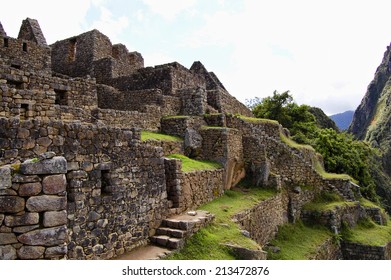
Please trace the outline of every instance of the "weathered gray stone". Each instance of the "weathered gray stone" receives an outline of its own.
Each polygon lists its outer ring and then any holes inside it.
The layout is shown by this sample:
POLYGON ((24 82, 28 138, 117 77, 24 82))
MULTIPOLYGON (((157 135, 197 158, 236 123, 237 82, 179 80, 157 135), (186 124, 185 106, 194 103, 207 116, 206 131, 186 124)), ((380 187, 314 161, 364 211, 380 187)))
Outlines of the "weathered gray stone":
POLYGON ((16 249, 12 246, 11 245, 8 245, 4 246, 0 246, 0 260, 13 260, 17 259, 16 249))
POLYGON ((43 192, 46 194, 57 194, 65 191, 66 189, 66 178, 65 174, 60 174, 58 175, 53 175, 47 176, 42 180, 43 192))
POLYGON ((17 252, 18 257, 21 259, 38 259, 42 258, 45 251, 45 247, 39 246, 22 246, 17 252))
POLYGON ((17 243, 16 235, 13 233, 0 233, 0 245, 4 245, 17 243))
POLYGON ((60 258, 66 255, 68 250, 66 245, 60 245, 62 246, 51 247, 47 248, 45 252, 45 258, 49 259, 52 258, 60 258))
POLYGON ((48 228, 35 230, 30 232, 25 233, 17 237, 18 241, 24 244, 29 245, 53 246, 62 244, 66 241, 67 233, 66 226, 62 226, 60 227, 48 228))
POLYGON ((15 183, 28 183, 39 182, 41 179, 36 175, 28 175, 16 174, 12 177, 12 181, 15 183))
POLYGON ((34 225, 39 223, 39 214, 37 213, 25 213, 25 214, 18 216, 6 216, 4 222, 6 226, 11 227, 19 226, 34 225))
POLYGON ((5 215, 4 214, 0 214, 0 226, 2 224, 5 217, 5 215))
POLYGON ((87 221, 96 221, 100 219, 101 215, 94 211, 91 211, 88 216, 87 221))
POLYGON ((25 233, 33 230, 39 228, 39 224, 35 224, 37 225, 25 226, 21 226, 12 228, 12 231, 15 233, 25 233))
POLYGON ((3 213, 16 213, 21 211, 24 210, 25 204, 25 202, 23 198, 15 196, 3 196, 1 197, 0 198, 0 212, 3 213))
POLYGON ((66 210, 62 210, 64 211, 53 211, 45 212, 44 214, 43 221, 43 225, 46 227, 52 227, 66 224, 67 222, 67 214, 66 210))
POLYGON ((26 175, 39 174, 65 174, 67 171, 67 162, 64 157, 53 157, 53 158, 40 161, 32 160, 28 160, 24 162, 20 165, 20 171, 21 173, 26 175))
POLYGON ((54 152, 50 151, 48 152, 46 152, 39 155, 38 158, 40 161, 42 160, 49 159, 53 159, 51 158, 55 157, 56 154, 54 152))
POLYGON ((20 196, 35 196, 39 194, 42 190, 42 186, 40 182, 34 182, 36 183, 31 183, 21 184, 19 188, 18 192, 20 196))
POLYGON ((29 211, 33 212, 54 211, 66 209, 66 197, 62 197, 47 195, 41 195, 43 196, 31 197, 26 201, 26 206, 29 211))
POLYGON ((11 172, 11 168, 8 166, 0 168, 0 190, 2 190, 7 189, 12 187, 12 181, 11 172))
POLYGON ((185 132, 185 136, 184 147, 185 151, 188 156, 195 156, 199 155, 202 144, 202 137, 195 129, 191 128, 187 128, 185 132))
POLYGON ((72 171, 67 174, 67 178, 68 180, 75 179, 88 179, 88 173, 86 171, 82 170, 74 170, 76 171, 72 171))

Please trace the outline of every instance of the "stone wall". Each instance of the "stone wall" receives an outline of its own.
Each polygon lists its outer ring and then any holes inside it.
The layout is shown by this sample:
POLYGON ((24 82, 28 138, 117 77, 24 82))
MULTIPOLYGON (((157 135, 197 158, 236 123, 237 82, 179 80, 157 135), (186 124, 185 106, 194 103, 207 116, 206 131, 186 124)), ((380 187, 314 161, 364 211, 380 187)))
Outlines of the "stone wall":
POLYGON ((68 259, 107 259, 120 254, 144 243, 148 240, 149 233, 158 227, 161 221, 168 213, 168 205, 165 178, 165 172, 162 148, 145 144, 140 141, 140 132, 136 130, 122 130, 118 128, 102 127, 90 124, 54 122, 30 121, 24 121, 0 119, 0 150, 2 151, 1 164, 13 163, 28 158, 32 158, 43 152, 52 151, 59 155, 63 155, 68 162, 67 179, 68 205, 67 203, 69 240, 68 249, 68 259))
POLYGON ((200 130, 200 134, 202 138, 202 144, 200 158, 219 162, 223 165, 225 170, 224 183, 226 190, 237 184, 245 175, 243 156, 242 134, 238 130, 229 128, 217 127, 202 127, 200 130))
POLYGON ((317 248, 316 253, 309 259, 320 260, 342 260, 343 258, 342 254, 341 247, 333 238, 329 238, 322 244, 317 248))
POLYGON ((194 209, 203 204, 211 201, 224 193, 224 169, 204 170, 189 172, 184 172, 181 170, 182 166, 181 160, 165 158, 166 183, 168 195, 168 199, 171 203, 172 208, 174 208, 172 212, 178 214, 187 210, 194 209))
POLYGON ((346 260, 391 260, 391 242, 383 246, 372 246, 355 243, 346 242, 342 242, 342 248, 343 258, 346 260))
POLYGON ((207 124, 206 123, 203 118, 203 117, 194 116, 190 117, 191 116, 171 116, 173 117, 168 117, 162 118, 161 123, 161 131, 164 133, 171 135, 177 136, 184 139, 186 134, 186 132, 189 128, 193 129, 197 131, 203 126, 207 124))
POLYGON ((6 65, 12 69, 18 69, 24 71, 35 71, 43 75, 50 75, 51 71, 51 62, 50 55, 51 51, 49 47, 43 45, 39 45, 34 42, 21 39, 15 39, 10 37, 4 36, 0 36, 0 56, 1 64, 6 65))
POLYGON ((0 168, 1 177, 0 182, 0 259, 65 259, 67 254, 67 202, 66 181, 67 163, 64 157, 54 157, 54 154, 49 154, 41 159, 30 160, 20 164, 4 166, 0 168))
POLYGON ((278 226, 288 222, 288 194, 284 192, 280 192, 274 196, 258 203, 258 204, 253 207, 235 215, 233 217, 239 225, 250 233, 250 237, 263 247, 265 245, 274 238, 278 230, 278 226))

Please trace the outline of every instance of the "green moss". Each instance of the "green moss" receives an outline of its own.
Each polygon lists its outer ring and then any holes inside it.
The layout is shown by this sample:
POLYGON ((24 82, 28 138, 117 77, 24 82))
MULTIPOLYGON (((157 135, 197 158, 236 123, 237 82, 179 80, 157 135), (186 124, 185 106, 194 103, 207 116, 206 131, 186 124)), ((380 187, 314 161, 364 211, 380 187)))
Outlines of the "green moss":
POLYGON ((174 116, 166 116, 162 118, 164 119, 186 119, 190 118, 189 116, 181 115, 178 115, 174 116))
POLYGON ((278 233, 275 239, 270 242, 272 246, 279 247, 281 251, 275 252, 269 249, 268 252, 268 259, 275 260, 306 260, 311 258, 316 252, 320 245, 324 243, 328 239, 333 237, 330 231, 323 227, 313 227, 307 226, 300 222, 293 224, 286 224, 279 226, 278 233))
POLYGON ((172 154, 167 156, 170 158, 180 159, 182 162, 182 171, 185 172, 190 172, 198 170, 210 170, 222 168, 222 166, 220 163, 211 161, 201 160, 197 160, 191 159, 183 155, 177 154, 172 154))
POLYGON ((204 130, 213 129, 217 129, 221 130, 230 129, 226 127, 214 126, 202 126, 201 129, 204 130))
POLYGON ((252 239, 246 237, 242 234, 239 226, 231 220, 233 215, 251 207, 262 201, 275 195, 275 191, 262 189, 241 189, 227 190, 223 196, 212 201, 198 208, 215 214, 215 219, 212 224, 202 229, 190 238, 183 249, 171 255, 168 259, 184 260, 191 259, 212 259, 229 260, 235 258, 225 244, 227 243, 244 247, 250 249, 261 249, 252 239))
POLYGON ((316 211, 320 212, 325 211, 332 210, 338 207, 341 208, 353 206, 357 204, 357 202, 347 201, 346 201, 336 193, 332 192, 330 192, 322 191, 321 193, 316 196, 314 200, 310 202, 303 206, 304 211, 305 210, 316 211))
POLYGON ((304 145, 297 143, 280 132, 280 137, 281 141, 288 145, 289 146, 296 149, 301 150, 305 150, 315 151, 313 147, 309 145, 304 145))
POLYGON ((269 123, 278 125, 279 124, 278 121, 273 120, 269 119, 256 118, 252 117, 248 117, 240 115, 234 115, 240 119, 251 123, 269 123))
POLYGON ((153 140, 164 141, 168 141, 179 142, 183 140, 180 137, 153 132, 147 131, 142 131, 141 134, 141 139, 142 141, 153 140))
POLYGON ((365 245, 376 246, 383 246, 390 242, 391 242, 391 223, 388 223, 388 225, 384 226, 379 225, 368 219, 362 219, 356 227, 348 229, 346 226, 342 232, 344 240, 351 242, 358 243, 365 245))
POLYGON ((353 178, 346 174, 341 174, 329 173, 325 171, 323 167, 317 159, 314 163, 314 167, 315 169, 323 178, 328 179, 338 179, 349 180, 354 182, 357 183, 357 181, 353 179, 353 178))

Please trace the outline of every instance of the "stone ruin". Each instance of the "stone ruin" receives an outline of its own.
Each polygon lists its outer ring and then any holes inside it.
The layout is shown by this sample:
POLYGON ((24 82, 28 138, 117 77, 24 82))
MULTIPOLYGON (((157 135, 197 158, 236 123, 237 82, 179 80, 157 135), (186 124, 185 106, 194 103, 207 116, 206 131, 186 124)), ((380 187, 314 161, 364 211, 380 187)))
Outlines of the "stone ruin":
MULTIPOLYGON (((282 127, 276 122, 254 120, 249 109, 229 94, 215 74, 207 70, 201 62, 196 62, 188 69, 177 62, 145 68, 142 54, 130 51, 122 44, 113 45, 107 36, 95 30, 48 45, 37 21, 28 17, 22 24, 18 38, 9 37, 0 24, 0 259, 111 259, 154 240, 175 249, 182 245, 182 230, 193 232, 213 218, 207 215, 193 224, 173 222, 170 217, 184 213, 219 196, 246 177, 259 187, 274 187, 280 191, 276 197, 259 205, 258 210, 238 215, 236 219, 260 245, 264 245, 276 235, 277 225, 296 220, 305 215, 301 207, 323 190, 335 191, 349 200, 357 200, 360 191, 349 180, 325 179, 315 170, 312 160, 315 156, 312 151, 299 151, 281 141, 282 127), (180 153, 196 159, 212 160, 221 163, 220 169, 182 172, 180 160, 165 157, 172 153, 180 153), (184 141, 168 142, 155 140, 141 141, 141 130, 160 132, 181 137, 184 141), (175 238, 163 240, 155 234, 170 223, 175 229, 171 231, 175 238), (304 185, 316 186, 310 190, 299 189, 304 185)), ((340 219, 323 222, 337 229, 342 225, 340 219)), ((357 207, 352 224, 364 214, 357 207)), ((371 213, 380 219, 379 212, 371 213)))

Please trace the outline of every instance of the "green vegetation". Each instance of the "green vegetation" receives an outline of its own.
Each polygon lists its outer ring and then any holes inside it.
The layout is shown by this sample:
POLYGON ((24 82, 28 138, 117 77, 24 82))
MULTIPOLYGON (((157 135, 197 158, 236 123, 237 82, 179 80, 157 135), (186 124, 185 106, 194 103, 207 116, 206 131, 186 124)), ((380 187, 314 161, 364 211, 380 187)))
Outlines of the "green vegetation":
POLYGON ((211 161, 201 160, 197 160, 191 159, 183 155, 179 154, 172 154, 167 156, 170 158, 180 159, 182 162, 182 171, 185 172, 190 172, 198 170, 205 170, 218 169, 223 167, 220 163, 211 161))
POLYGON ((164 119, 185 119, 189 118, 189 116, 183 115, 176 115, 172 116, 166 116, 162 118, 164 119))
POLYGON ((351 242, 358 243, 366 245, 375 246, 383 246, 391 241, 391 223, 385 226, 378 225, 369 219, 362 219, 357 225, 357 226, 353 228, 349 228, 348 226, 344 226, 342 232, 342 236, 344 240, 351 242))
POLYGON ((200 128, 204 130, 213 129, 222 129, 220 130, 225 129, 230 129, 226 127, 216 126, 203 126, 200 128))
POLYGON ((268 252, 268 259, 275 260, 308 260, 315 254, 319 246, 324 243, 327 239, 332 238, 331 232, 327 229, 323 227, 314 227, 305 225, 300 222, 293 224, 286 224, 279 226, 278 233, 275 239, 270 242, 272 246, 280 248, 280 252, 274 252, 269 247, 268 252))
POLYGON ((262 201, 275 195, 275 191, 255 188, 238 188, 231 190, 227 190, 223 196, 212 201, 200 207, 201 210, 205 210, 215 214, 215 219, 213 223, 199 231, 190 238, 183 249, 169 256, 169 259, 183 260, 190 259, 198 260, 203 259, 222 259, 226 260, 235 259, 230 250, 225 244, 238 245, 250 249, 259 249, 259 246, 251 239, 246 237, 241 233, 238 225, 231 220, 233 215, 251 207, 262 201))
MULTIPOLYGON (((381 185, 380 176, 381 164, 377 158, 377 152, 367 144, 361 141, 354 140, 352 136, 344 132, 341 133, 331 128, 322 128, 327 126, 324 121, 317 121, 309 106, 305 105, 298 105, 293 101, 293 97, 287 91, 280 94, 275 91, 272 97, 267 97, 262 99, 256 98, 248 102, 248 105, 252 110, 255 116, 259 118, 268 118, 279 121, 284 127, 288 128, 292 136, 292 139, 282 136, 281 139, 290 146, 300 149, 306 148, 302 144, 310 145, 323 157, 325 170, 315 161, 315 168, 324 178, 337 178, 350 179, 347 175, 338 176, 332 173, 341 174, 347 174, 352 178, 360 185, 362 194, 370 200, 378 202, 379 198, 374 190, 381 185)), ((319 112, 314 113, 319 115, 319 112)))
POLYGON ((358 203, 357 202, 347 201, 340 197, 337 193, 330 192, 326 192, 322 191, 318 196, 316 196, 314 200, 306 204, 303 208, 304 210, 308 210, 320 212, 325 211, 332 210, 338 207, 342 208, 348 206, 353 206, 358 203))
POLYGON ((167 141, 171 141, 178 142, 183 140, 180 137, 153 132, 147 131, 142 131, 141 134, 141 140, 144 141, 150 140, 167 141))
POLYGON ((253 123, 269 123, 278 124, 278 121, 272 120, 273 119, 262 118, 258 118, 248 117, 240 115, 234 115, 237 117, 245 121, 253 123))

